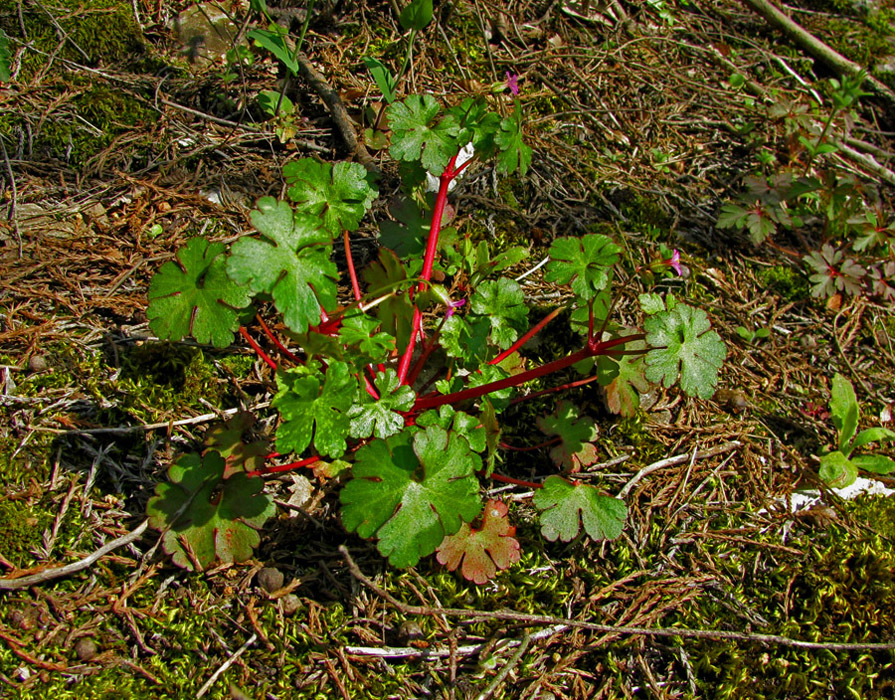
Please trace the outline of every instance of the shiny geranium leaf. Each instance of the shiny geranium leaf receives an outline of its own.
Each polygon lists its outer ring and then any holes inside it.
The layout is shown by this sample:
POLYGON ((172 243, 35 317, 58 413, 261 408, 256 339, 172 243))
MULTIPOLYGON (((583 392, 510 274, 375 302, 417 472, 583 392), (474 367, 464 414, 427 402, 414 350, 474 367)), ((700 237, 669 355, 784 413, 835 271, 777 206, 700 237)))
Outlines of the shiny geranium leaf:
POLYGON ((412 161, 420 161, 425 169, 438 175, 444 171, 451 158, 458 153, 461 144, 456 141, 461 128, 453 114, 442 115, 441 105, 429 94, 410 96, 403 101, 394 103, 387 108, 386 112, 392 132, 391 156, 397 160, 412 161))
POLYGON ((500 128, 494 136, 494 142, 500 150, 498 157, 498 172, 505 174, 512 174, 517 168, 521 177, 526 174, 532 158, 532 149, 523 142, 522 135, 522 114, 520 102, 516 101, 514 114, 500 121, 500 128))
MULTIPOLYGON (((635 414, 640 405, 640 396, 649 390, 650 384, 644 376, 645 364, 642 355, 623 355, 616 358, 617 366, 617 374, 605 388, 607 406, 611 412, 624 416, 629 417, 635 414)), ((646 346, 643 340, 637 340, 627 344, 624 348, 636 351, 644 351, 646 346)))
POLYGON ((504 570, 520 560, 520 543, 514 538, 515 528, 508 523, 508 507, 500 500, 489 500, 485 505, 481 528, 475 529, 465 522, 456 534, 447 536, 437 548, 437 560, 452 572, 460 566, 462 575, 468 580, 479 585, 483 584, 494 577, 498 570, 504 570))
POLYGON ((595 298, 599 292, 607 287, 611 280, 612 268, 619 259, 619 255, 622 249, 607 236, 600 234, 588 234, 580 238, 567 237, 556 238, 549 251, 550 259, 546 267, 545 280, 562 284, 570 284, 573 292, 583 300, 589 301, 595 298))
POLYGON ((595 423, 592 419, 580 416, 578 408, 570 401, 559 401, 554 414, 537 418, 536 423, 545 434, 559 436, 561 442, 550 450, 550 455, 556 465, 573 472, 577 472, 584 466, 588 466, 597 462, 597 453, 593 441, 597 439, 599 432, 595 423))
POLYGON ((585 484, 573 484, 559 476, 550 476, 544 482, 543 487, 536 492, 533 498, 534 505, 540 511, 541 529, 543 536, 552 542, 558 539, 568 542, 575 538, 583 525, 585 532, 594 540, 613 540, 621 535, 627 513, 626 503, 616 498, 601 495, 597 489, 585 484))
POLYGON ((648 380, 671 387, 680 376, 680 386, 686 394, 706 399, 713 396, 718 377, 718 372, 727 354, 726 347, 717 332, 710 330, 711 324, 705 312, 679 302, 674 308, 654 314, 645 320, 646 342, 652 348, 645 356, 646 367, 645 375, 648 380))
POLYGON ((394 369, 388 369, 383 373, 379 373, 374 379, 374 386, 379 395, 379 399, 374 399, 365 391, 361 393, 360 400, 351 406, 348 413, 350 420, 350 435, 355 438, 368 438, 375 435, 376 438, 385 438, 400 432, 404 426, 404 417, 400 412, 410 411, 415 399, 415 394, 411 387, 401 384, 394 369))
POLYGON ((170 482, 159 484, 147 507, 150 524, 162 532, 163 547, 177 565, 190 570, 204 570, 218 559, 223 562, 240 562, 249 559, 260 542, 258 531, 275 512, 275 506, 271 497, 263 493, 263 482, 240 473, 224 479, 225 461, 218 452, 209 452, 203 456, 193 453, 182 456, 168 470, 170 482))
POLYGON ((528 309, 521 286, 514 280, 507 278, 500 278, 496 280, 489 280, 480 284, 471 298, 471 318, 480 317, 487 318, 490 325, 489 337, 493 343, 505 351, 519 336, 519 332, 526 330, 528 309))
POLYGON ((322 309, 332 309, 336 304, 336 282, 339 271, 329 257, 331 234, 320 226, 319 218, 306 215, 296 215, 288 203, 278 201, 271 197, 263 197, 257 201, 257 209, 251 212, 252 222, 261 235, 260 238, 244 237, 234 243, 227 264, 227 273, 234 282, 248 285, 253 291, 271 294, 276 307, 283 315, 283 320, 291 330, 302 333, 312 326, 320 323, 322 309))
POLYGON ((343 523, 348 531, 355 531, 362 537, 377 537, 379 552, 398 568, 414 566, 420 558, 433 553, 446 535, 457 533, 463 522, 471 522, 479 513, 482 506, 474 473, 482 468, 480 457, 470 451, 467 440, 436 425, 422 430, 405 430, 384 440, 376 440, 358 450, 352 476, 341 493, 343 523))
POLYGON ((253 471, 264 466, 264 457, 271 451, 268 445, 263 441, 244 442, 244 436, 251 428, 255 419, 252 413, 242 410, 227 420, 212 424, 206 433, 204 441, 206 452, 213 451, 218 453, 224 458, 226 466, 224 476, 225 480, 237 472, 246 471, 253 471))
POLYGON ((159 338, 177 341, 191 334, 199 343, 210 343, 216 347, 226 347, 233 341, 233 333, 238 329, 238 310, 248 306, 251 300, 251 291, 233 282, 226 274, 225 246, 220 243, 212 243, 202 238, 193 238, 177 252, 176 261, 165 262, 153 278, 148 291, 149 307, 147 312, 150 328, 159 338))
POLYGON ((340 162, 333 165, 310 158, 302 158, 287 164, 283 169, 283 175, 289 185, 288 196, 296 205, 296 213, 312 215, 319 218, 330 233, 336 235, 344 229, 352 231, 357 229, 361 220, 379 193, 371 173, 358 163, 340 162))
POLYGON ((297 368, 279 373, 276 380, 279 390, 272 403, 278 409, 283 420, 277 430, 276 450, 282 454, 301 453, 313 442, 315 449, 321 454, 334 458, 342 457, 346 449, 346 440, 350 431, 349 410, 355 402, 357 383, 346 364, 341 362, 331 362, 324 376, 318 372, 310 373, 307 368, 297 368))

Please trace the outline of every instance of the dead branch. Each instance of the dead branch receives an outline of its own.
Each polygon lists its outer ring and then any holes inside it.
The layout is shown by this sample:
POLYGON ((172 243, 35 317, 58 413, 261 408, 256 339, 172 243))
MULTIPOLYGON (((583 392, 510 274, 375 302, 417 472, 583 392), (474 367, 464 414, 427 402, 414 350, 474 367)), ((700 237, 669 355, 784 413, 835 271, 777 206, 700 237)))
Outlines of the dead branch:
POLYGON ((76 562, 62 566, 48 569, 36 574, 14 578, 0 578, 0 590, 16 590, 29 587, 72 574, 87 568, 113 550, 131 543, 140 538, 148 526, 148 520, 144 520, 135 530, 104 545, 86 557, 76 562))
MULTIPOLYGON (((821 62, 840 76, 854 75, 865 69, 842 55, 807 31, 767 0, 745 0, 745 3, 770 24, 783 33, 813 58, 821 62)), ((895 107, 895 94, 885 84, 868 74, 864 83, 869 86, 876 96, 886 101, 890 107, 895 107)))
POLYGON ((626 636, 672 637, 735 641, 773 646, 782 646, 818 650, 841 651, 878 651, 895 650, 895 641, 879 643, 812 642, 776 635, 753 633, 742 633, 726 630, 715 630, 605 625, 570 618, 520 613, 508 610, 488 611, 408 605, 398 600, 387 591, 377 585, 362 572, 343 544, 339 548, 352 575, 371 590, 406 615, 438 616, 504 620, 526 625, 565 625, 602 633, 626 636))

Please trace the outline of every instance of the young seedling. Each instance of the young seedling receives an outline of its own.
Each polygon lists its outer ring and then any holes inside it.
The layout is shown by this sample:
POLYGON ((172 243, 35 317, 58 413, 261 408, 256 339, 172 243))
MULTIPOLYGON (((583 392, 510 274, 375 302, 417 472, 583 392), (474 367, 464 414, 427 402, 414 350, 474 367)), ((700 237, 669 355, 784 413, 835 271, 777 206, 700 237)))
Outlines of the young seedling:
POLYGON ((885 475, 895 471, 895 461, 885 455, 873 454, 853 455, 854 451, 874 443, 880 444, 895 440, 895 432, 884 427, 873 427, 857 432, 860 411, 852 383, 847 379, 838 373, 833 377, 830 410, 838 438, 837 449, 826 453, 820 456, 820 476, 830 487, 843 488, 852 484, 856 480, 859 470, 885 475))

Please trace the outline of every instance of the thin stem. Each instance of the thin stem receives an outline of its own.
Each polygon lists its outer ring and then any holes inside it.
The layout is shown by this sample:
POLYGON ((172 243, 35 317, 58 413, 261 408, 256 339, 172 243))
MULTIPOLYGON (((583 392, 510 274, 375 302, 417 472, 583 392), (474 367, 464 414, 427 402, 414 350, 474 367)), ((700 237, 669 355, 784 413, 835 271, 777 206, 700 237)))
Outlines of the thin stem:
POLYGON ((269 357, 252 337, 248 333, 247 329, 243 326, 240 326, 239 331, 259 357, 272 369, 276 372, 277 366, 276 362, 269 357))
POLYGON ((353 291, 356 301, 360 302, 362 297, 354 263, 350 248, 349 234, 346 229, 343 233, 343 238, 347 263, 353 291))
POLYGON ((311 456, 297 461, 282 465, 277 465, 270 467, 262 467, 256 470, 246 473, 246 476, 251 477, 283 472, 298 468, 309 466, 321 460, 319 456, 311 456))
POLYGON ((579 380, 558 386, 549 388, 518 397, 512 400, 509 405, 513 405, 537 398, 542 396, 569 390, 583 386, 598 380, 598 375, 594 375, 585 379, 579 380))
POLYGON ((491 473, 490 478, 495 481, 521 486, 534 489, 538 489, 543 488, 543 484, 517 479, 496 473, 491 473))
POLYGON ((564 309, 564 307, 557 307, 546 316, 528 331, 507 349, 487 363, 493 365, 500 363, 504 359, 519 349, 546 326, 550 322, 556 318, 564 309))
POLYGON ((260 314, 256 314, 256 319, 259 323, 263 331, 268 338, 280 351, 284 355, 290 360, 299 364, 303 364, 303 360, 291 352, 276 338, 263 319, 260 314))
POLYGON ((469 399, 474 399, 507 388, 516 386, 553 373, 561 371, 585 359, 604 354, 613 347, 644 338, 644 334, 634 334, 601 342, 591 341, 582 349, 565 357, 525 372, 479 386, 466 389, 450 394, 418 399, 413 408, 414 412, 419 412, 449 404, 453 405, 469 399))
POLYGON ((526 452, 536 451, 546 447, 554 445, 561 441, 562 437, 558 436, 556 437, 533 446, 523 447, 513 446, 503 442, 500 443, 500 447, 509 451, 526 452))
MULTIPOLYGON (((457 155, 453 155, 440 178, 440 185, 433 212, 429 235, 420 282, 417 286, 416 291, 424 291, 431 278, 438 242, 443 217, 450 183, 455 176, 455 164, 457 155)), ((422 315, 419 308, 415 306, 411 333, 408 344, 400 360, 398 372, 398 377, 401 384, 407 384, 407 375, 409 371, 414 348, 420 331, 422 320, 422 315)))

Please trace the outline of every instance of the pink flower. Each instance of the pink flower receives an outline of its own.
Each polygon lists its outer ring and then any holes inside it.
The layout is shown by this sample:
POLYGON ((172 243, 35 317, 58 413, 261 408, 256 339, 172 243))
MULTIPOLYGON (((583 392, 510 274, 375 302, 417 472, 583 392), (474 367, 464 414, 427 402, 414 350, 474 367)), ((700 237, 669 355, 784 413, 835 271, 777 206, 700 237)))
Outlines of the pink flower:
POLYGON ((518 75, 514 74, 509 71, 506 71, 506 85, 514 96, 518 96, 519 94, 518 75))
POLYGON ((456 309, 460 308, 465 305, 467 299, 459 299, 461 300, 453 301, 449 302, 448 307, 445 312, 445 318, 450 318, 454 313, 456 309))
POLYGON ((680 253, 677 249, 674 249, 671 259, 664 261, 669 266, 675 271, 678 276, 682 275, 682 267, 680 262, 681 258, 680 253))

